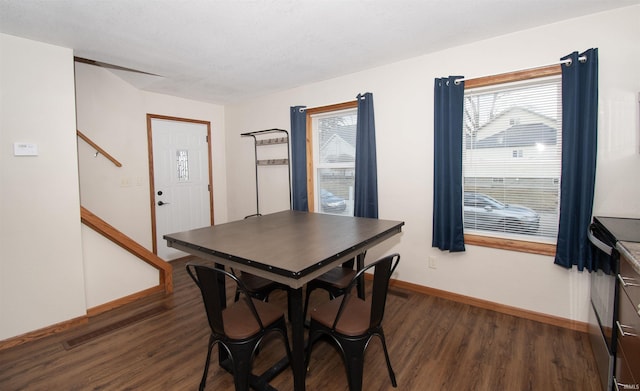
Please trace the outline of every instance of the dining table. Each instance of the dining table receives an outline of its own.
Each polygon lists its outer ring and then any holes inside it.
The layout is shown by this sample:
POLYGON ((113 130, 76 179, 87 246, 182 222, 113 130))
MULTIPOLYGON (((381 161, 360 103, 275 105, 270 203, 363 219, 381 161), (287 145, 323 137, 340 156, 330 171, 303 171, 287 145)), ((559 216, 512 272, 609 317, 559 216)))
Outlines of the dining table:
POLYGON ((295 391, 305 391, 305 348, 302 288, 306 283, 346 261, 356 259, 358 268, 362 268, 367 250, 401 232, 404 221, 399 221, 287 210, 220 224, 164 235, 167 245, 200 258, 212 261, 219 267, 227 267, 257 275, 288 286, 288 306, 291 336, 292 363, 285 357, 266 372, 251 380, 253 389, 275 390, 267 383, 290 364, 293 372, 295 391))

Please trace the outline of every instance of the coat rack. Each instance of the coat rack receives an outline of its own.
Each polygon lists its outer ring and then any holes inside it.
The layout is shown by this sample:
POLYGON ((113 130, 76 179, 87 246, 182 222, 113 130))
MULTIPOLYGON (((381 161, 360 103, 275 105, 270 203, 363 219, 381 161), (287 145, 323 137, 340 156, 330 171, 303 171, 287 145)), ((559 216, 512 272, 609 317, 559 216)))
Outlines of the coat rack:
POLYGON ((260 216, 259 203, 259 167, 262 167, 278 165, 286 165, 287 169, 289 189, 289 197, 290 209, 292 204, 291 193, 291 178, 289 166, 290 157, 289 146, 289 136, 287 131, 282 129, 273 128, 264 130, 242 133, 241 136, 246 137, 252 137, 254 141, 255 171, 256 191, 256 213, 245 217, 260 216), (258 154, 258 147, 267 146, 278 145, 282 144, 286 145, 286 158, 270 159, 259 159, 258 154), (264 138, 260 136, 268 136, 268 138, 264 138))

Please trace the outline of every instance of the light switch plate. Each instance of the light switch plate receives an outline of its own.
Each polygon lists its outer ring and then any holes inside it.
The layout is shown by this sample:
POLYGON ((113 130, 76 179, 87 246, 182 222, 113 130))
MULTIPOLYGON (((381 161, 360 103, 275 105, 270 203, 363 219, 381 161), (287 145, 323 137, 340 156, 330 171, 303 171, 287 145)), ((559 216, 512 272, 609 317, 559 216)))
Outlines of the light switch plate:
POLYGON ((38 148, 37 144, 31 143, 17 142, 15 143, 14 144, 14 156, 38 156, 38 148))

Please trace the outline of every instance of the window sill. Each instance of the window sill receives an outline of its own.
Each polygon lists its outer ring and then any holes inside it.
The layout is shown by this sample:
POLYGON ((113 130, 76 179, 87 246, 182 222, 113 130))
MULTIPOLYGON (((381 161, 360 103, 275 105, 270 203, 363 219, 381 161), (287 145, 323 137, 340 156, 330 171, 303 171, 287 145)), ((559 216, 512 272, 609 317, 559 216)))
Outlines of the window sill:
POLYGON ((556 244, 549 244, 516 240, 475 235, 465 234, 464 237, 465 244, 486 247, 529 253, 551 256, 555 256, 556 250, 556 244))

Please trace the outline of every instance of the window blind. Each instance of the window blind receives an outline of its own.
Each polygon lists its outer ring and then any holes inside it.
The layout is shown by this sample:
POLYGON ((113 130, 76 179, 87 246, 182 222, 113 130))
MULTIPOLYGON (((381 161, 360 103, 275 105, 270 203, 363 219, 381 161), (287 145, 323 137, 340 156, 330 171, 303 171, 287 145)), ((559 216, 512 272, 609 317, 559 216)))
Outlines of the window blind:
POLYGON ((465 232, 491 236, 522 239, 550 243, 555 242, 558 224, 562 142, 561 113, 561 77, 555 76, 514 83, 507 83, 465 91, 463 138, 463 152, 464 222, 465 232))
POLYGON ((355 172, 355 154, 357 109, 349 109, 320 114, 312 115, 313 133, 315 180, 314 188, 316 193, 315 198, 321 202, 316 203, 316 211, 326 213, 349 215, 353 215, 355 172))

